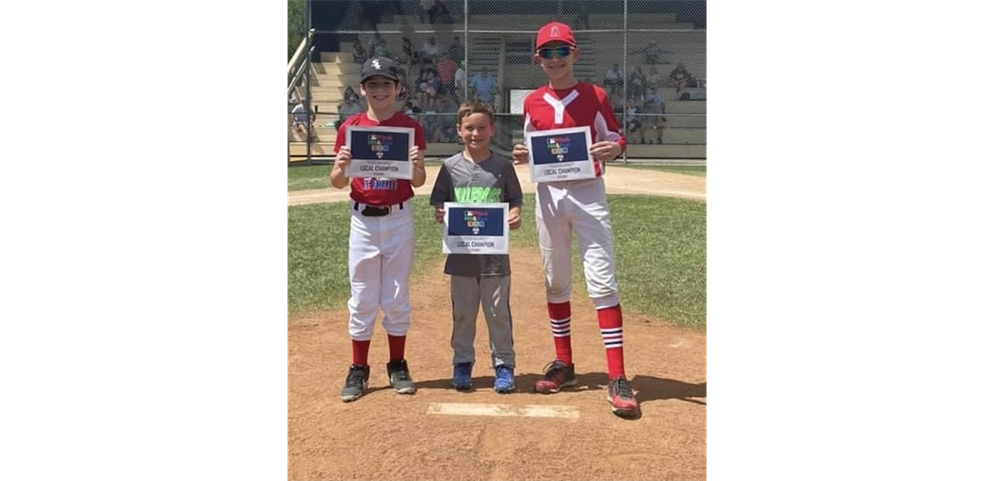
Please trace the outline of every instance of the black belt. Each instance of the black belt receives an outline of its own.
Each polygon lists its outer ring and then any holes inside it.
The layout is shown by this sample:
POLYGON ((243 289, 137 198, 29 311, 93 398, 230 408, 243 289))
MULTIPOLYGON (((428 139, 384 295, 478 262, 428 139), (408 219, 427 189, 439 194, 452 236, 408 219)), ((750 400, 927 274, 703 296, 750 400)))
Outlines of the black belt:
MULTIPOLYGON (((365 205, 361 213, 363 216, 372 217, 379 217, 388 215, 391 211, 391 206, 379 206, 365 205)), ((360 202, 354 202, 354 210, 359 211, 360 202)), ((403 203, 396 204, 400 210, 403 210, 403 203)))

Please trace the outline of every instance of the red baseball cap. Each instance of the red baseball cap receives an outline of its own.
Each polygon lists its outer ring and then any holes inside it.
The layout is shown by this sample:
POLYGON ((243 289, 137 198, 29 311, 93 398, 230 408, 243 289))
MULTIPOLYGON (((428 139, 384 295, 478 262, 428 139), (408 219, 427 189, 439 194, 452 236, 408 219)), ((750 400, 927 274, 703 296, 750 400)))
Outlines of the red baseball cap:
POLYGON ((550 22, 543 26, 538 31, 536 41, 536 50, 540 49, 544 45, 551 42, 558 41, 564 42, 572 47, 576 47, 576 42, 571 28, 566 24, 559 22, 550 22))

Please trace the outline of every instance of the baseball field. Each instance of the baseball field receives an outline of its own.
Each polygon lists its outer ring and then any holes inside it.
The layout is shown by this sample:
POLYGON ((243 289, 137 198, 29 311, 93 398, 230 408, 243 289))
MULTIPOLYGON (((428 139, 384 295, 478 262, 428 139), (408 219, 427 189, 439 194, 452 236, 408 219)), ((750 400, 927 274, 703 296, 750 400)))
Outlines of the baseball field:
POLYGON ((525 165, 517 170, 526 195, 522 228, 512 234, 512 310, 517 357, 516 391, 506 396, 493 393, 486 325, 478 318, 473 392, 458 392, 450 388, 451 363, 448 277, 442 273, 441 235, 426 200, 439 166, 429 163, 427 185, 417 189, 415 201, 425 213, 416 217, 416 265, 411 284, 413 315, 405 352, 419 392, 412 396, 397 396, 386 383, 386 337, 379 325, 370 352, 372 369, 369 393, 352 404, 338 400, 350 358, 346 305, 349 293, 346 259, 348 244, 348 191, 327 188, 327 167, 291 167, 288 174, 288 478, 292 480, 435 479, 499 480, 706 479, 706 180, 704 168, 610 166, 606 178, 617 254, 618 277, 625 320, 626 371, 641 403, 641 417, 630 421, 612 416, 605 398, 605 357, 592 304, 586 296, 579 260, 575 257, 573 304, 573 345, 579 385, 551 396, 531 393, 531 386, 553 354, 534 228, 534 191, 525 165))

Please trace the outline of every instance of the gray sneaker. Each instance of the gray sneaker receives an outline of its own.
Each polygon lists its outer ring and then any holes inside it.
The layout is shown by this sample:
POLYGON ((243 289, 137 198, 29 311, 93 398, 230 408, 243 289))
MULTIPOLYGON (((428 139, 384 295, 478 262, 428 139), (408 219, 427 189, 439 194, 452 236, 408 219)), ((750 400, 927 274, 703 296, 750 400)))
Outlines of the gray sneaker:
POLYGON ((370 366, 361 366, 351 365, 347 377, 345 384, 341 392, 341 398, 343 402, 349 402, 360 398, 365 392, 368 387, 368 381, 370 373, 370 366))
POLYGON ((402 359, 397 361, 392 361, 387 364, 387 371, 390 382, 390 384, 397 393, 404 394, 415 394, 416 388, 409 372, 406 360, 402 359))

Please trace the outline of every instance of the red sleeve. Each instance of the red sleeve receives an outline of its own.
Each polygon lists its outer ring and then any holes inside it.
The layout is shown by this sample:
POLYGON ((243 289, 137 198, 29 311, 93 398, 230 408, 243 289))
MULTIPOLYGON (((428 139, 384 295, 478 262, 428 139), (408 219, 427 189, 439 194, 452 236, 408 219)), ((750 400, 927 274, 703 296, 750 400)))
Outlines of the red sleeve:
POLYGON ((599 114, 605 121, 605 131, 601 133, 599 128, 599 134, 606 140, 619 142, 621 149, 621 153, 625 153, 627 146, 627 141, 614 113, 609 97, 603 88, 595 85, 594 88, 599 105, 599 114))

